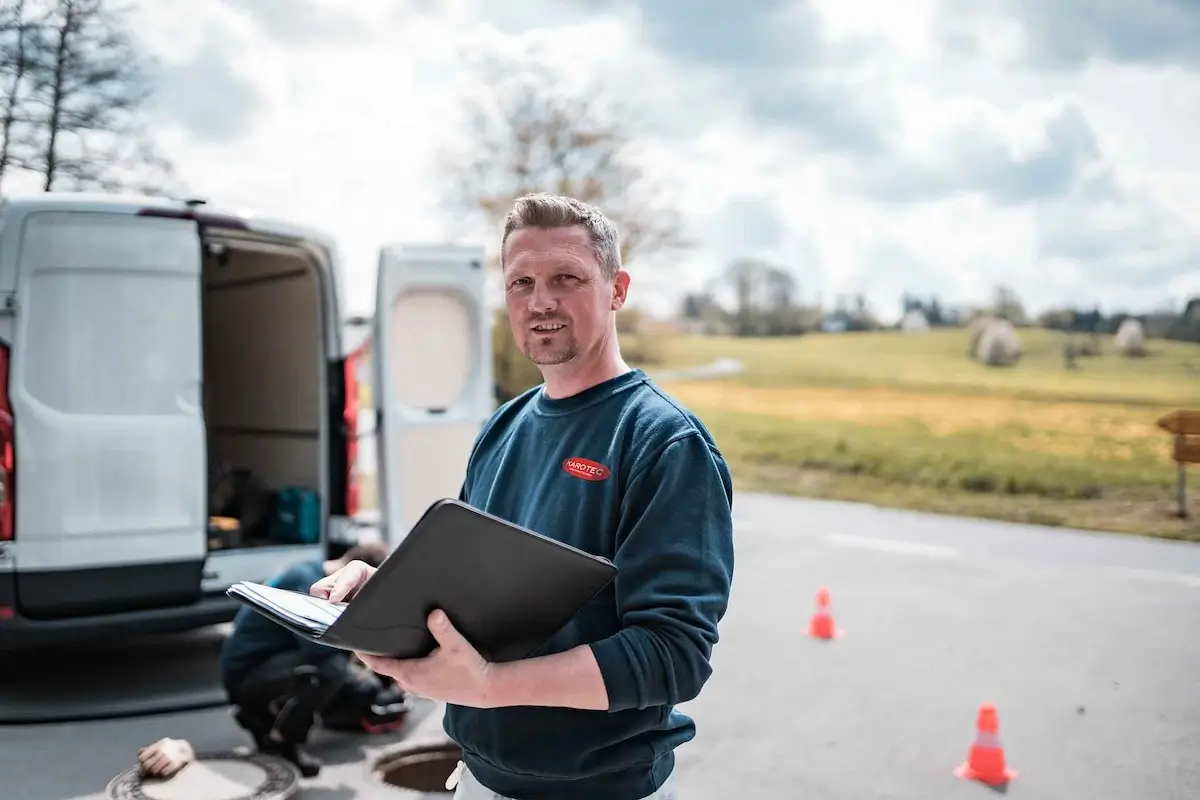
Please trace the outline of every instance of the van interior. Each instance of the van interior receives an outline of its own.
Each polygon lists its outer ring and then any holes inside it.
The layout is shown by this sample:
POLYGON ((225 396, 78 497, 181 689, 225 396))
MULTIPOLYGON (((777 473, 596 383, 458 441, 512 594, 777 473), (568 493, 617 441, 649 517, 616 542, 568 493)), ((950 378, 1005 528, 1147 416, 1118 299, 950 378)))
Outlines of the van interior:
POLYGON ((208 440, 209 482, 209 550, 314 543, 313 534, 321 528, 322 428, 328 418, 325 385, 327 373, 320 271, 310 255, 300 247, 246 241, 209 239, 205 241, 202 285, 203 400, 208 440))

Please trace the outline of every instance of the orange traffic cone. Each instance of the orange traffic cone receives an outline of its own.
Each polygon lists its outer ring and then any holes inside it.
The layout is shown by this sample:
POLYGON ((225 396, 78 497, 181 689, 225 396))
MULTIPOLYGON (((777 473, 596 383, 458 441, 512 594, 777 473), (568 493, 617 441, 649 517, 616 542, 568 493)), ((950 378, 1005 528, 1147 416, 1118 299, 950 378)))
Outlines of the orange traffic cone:
POLYGON ((818 592, 816 598, 817 608, 809 623, 808 635, 813 638, 826 639, 834 639, 842 637, 842 631, 837 628, 829 611, 829 591, 822 587, 818 592))
POLYGON ((1001 786, 1016 778, 1018 773, 1007 767, 1004 749, 999 740, 998 733, 998 718, 995 706, 986 702, 981 705, 978 713, 976 738, 970 749, 967 761, 958 767, 954 774, 958 777, 969 780, 975 780, 990 786, 1001 786))

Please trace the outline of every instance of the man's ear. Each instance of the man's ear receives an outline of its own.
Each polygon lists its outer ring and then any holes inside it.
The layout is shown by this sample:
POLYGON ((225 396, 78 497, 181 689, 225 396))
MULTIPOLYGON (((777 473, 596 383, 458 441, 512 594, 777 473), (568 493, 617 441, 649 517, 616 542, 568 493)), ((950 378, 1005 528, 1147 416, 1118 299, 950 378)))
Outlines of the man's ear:
POLYGON ((625 270, 620 270, 615 277, 613 285, 613 291, 611 309, 615 311, 621 309, 626 302, 630 280, 629 274, 625 270))

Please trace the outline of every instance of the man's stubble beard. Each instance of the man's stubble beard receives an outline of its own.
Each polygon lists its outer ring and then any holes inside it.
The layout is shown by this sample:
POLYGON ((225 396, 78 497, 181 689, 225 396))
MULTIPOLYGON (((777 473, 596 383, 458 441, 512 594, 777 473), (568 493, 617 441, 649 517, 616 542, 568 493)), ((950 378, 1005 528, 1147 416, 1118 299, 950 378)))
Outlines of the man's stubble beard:
POLYGON ((577 356, 578 350, 576 343, 572 340, 558 350, 539 352, 536 348, 536 341, 529 340, 523 349, 524 355, 534 364, 540 366, 551 366, 566 363, 577 356))

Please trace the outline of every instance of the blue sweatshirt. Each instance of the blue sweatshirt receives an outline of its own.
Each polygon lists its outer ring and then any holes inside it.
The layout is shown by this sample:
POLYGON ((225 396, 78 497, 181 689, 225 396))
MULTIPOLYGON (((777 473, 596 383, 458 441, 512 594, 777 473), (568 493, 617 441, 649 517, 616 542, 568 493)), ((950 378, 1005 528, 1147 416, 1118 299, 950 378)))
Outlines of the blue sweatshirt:
MULTIPOLYGON (((227 690, 235 689, 254 669, 277 654, 291 650, 296 650, 309 654, 315 662, 329 657, 337 652, 326 646, 314 643, 294 634, 248 607, 242 607, 235 616, 233 630, 223 644, 221 654, 221 668, 222 680, 227 690)), ((325 577, 323 562, 318 559, 296 563, 284 570, 268 582, 270 586, 307 593, 313 583, 325 577)))
POLYGON ((709 660, 728 601, 733 572, 732 483, 729 469, 702 422, 655 386, 642 371, 635 370, 567 398, 549 399, 538 386, 502 406, 485 425, 474 446, 460 499, 475 507, 615 562, 619 575, 534 655, 538 656, 591 645, 610 698, 607 711, 538 707, 473 709, 448 704, 443 725, 448 735, 463 748, 466 766, 488 789, 516 800, 551 798, 635 800, 654 793, 674 769, 674 748, 694 738, 695 724, 673 706, 697 696, 711 673, 709 660))

